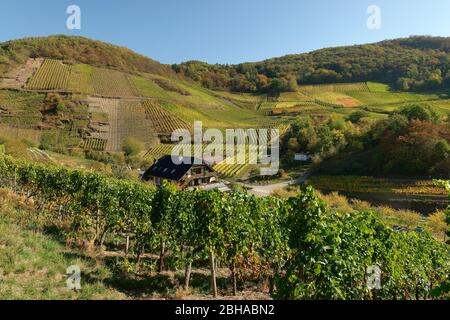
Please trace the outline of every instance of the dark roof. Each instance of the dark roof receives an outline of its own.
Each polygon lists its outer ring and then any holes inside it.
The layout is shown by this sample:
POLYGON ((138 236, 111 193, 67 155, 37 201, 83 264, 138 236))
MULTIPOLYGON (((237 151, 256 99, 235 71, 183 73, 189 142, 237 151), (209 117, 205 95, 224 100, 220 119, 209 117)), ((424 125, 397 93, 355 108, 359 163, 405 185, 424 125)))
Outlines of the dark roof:
POLYGON ((164 179, 179 181, 193 166, 199 166, 193 163, 201 162, 200 166, 201 165, 210 167, 204 162, 199 160, 195 161, 197 159, 193 157, 180 157, 181 163, 177 164, 172 161, 172 156, 167 155, 157 160, 144 174, 142 179, 147 180, 151 177, 158 177, 164 179))

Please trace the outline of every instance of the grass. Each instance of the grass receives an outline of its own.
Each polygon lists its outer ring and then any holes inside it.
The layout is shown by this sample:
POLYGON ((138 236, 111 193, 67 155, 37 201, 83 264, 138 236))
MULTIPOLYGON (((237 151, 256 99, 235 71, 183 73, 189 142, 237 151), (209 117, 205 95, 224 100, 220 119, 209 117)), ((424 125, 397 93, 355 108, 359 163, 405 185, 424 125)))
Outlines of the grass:
POLYGON ((94 68, 93 66, 82 64, 77 64, 72 67, 72 71, 71 76, 69 80, 68 90, 75 92, 81 92, 87 94, 94 94, 94 89, 92 81, 92 76, 94 68))
POLYGON ((330 104, 334 104, 346 107, 357 107, 362 105, 362 103, 358 100, 353 97, 350 96, 339 92, 325 92, 321 93, 314 94, 311 96, 322 102, 328 103, 330 104))
POLYGON ((158 133, 162 133, 171 134, 175 130, 180 129, 184 129, 191 130, 192 126, 188 123, 182 120, 168 111, 162 107, 156 102, 148 100, 148 101, 143 102, 143 106, 145 109, 145 114, 149 119, 152 125, 154 132, 158 133))
POLYGON ((428 105, 432 107, 436 110, 440 112, 442 114, 450 115, 450 100, 449 99, 443 100, 427 102, 428 105))
POLYGON ((439 94, 427 94, 403 92, 379 91, 373 92, 354 92, 347 94, 360 101, 365 105, 377 105, 390 104, 410 102, 418 102, 431 100, 435 100, 439 99, 439 94))
MULTIPOLYGON (((194 264, 191 277, 191 288, 186 291, 181 288, 185 271, 181 268, 159 273, 151 270, 156 262, 151 254, 143 257, 142 267, 134 266, 121 250, 113 245, 116 251, 106 251, 85 247, 68 247, 61 232, 62 228, 56 221, 49 221, 46 212, 37 212, 32 202, 5 189, 0 189, 0 300, 8 299, 13 300, 64 300, 159 299, 179 299, 188 300, 211 299, 210 290, 210 277, 208 269, 194 264), (74 265, 79 266, 81 270, 81 290, 76 292, 67 289, 66 281, 68 276, 66 272, 67 268, 74 265)), ((268 299, 267 284, 251 280, 243 284, 244 290, 240 292, 236 298, 232 296, 230 290, 230 271, 226 268, 217 268, 217 281, 221 299, 268 299)), ((171 265, 170 258, 165 263, 171 265)))
POLYGON ((25 141, 29 144, 35 145, 39 145, 41 138, 42 133, 40 130, 34 129, 22 128, 12 127, 7 124, 0 124, 0 137, 5 137, 16 140, 25 141))
POLYGON ((278 99, 278 101, 283 102, 293 102, 291 101, 300 102, 307 102, 312 100, 311 98, 304 94, 298 91, 296 92, 289 92, 281 93, 278 99))
POLYGON ((391 179, 357 176, 315 176, 310 177, 307 182, 314 187, 320 190, 329 190, 345 192, 358 192, 381 193, 391 193, 417 195, 425 194, 430 195, 441 195, 445 196, 447 194, 445 189, 434 185, 433 181, 429 180, 396 179, 391 179))
MULTIPOLYGON (((368 202, 356 199, 351 199, 335 191, 327 194, 316 191, 321 199, 324 200, 331 209, 342 214, 347 213, 366 211, 372 211, 383 221, 390 226, 400 226, 408 228, 411 232, 420 227, 434 236, 439 241, 445 242, 447 239, 446 232, 448 227, 445 221, 445 215, 443 211, 437 211, 425 217, 415 211, 403 209, 396 210, 387 206, 382 206, 372 205, 368 202)), ((291 186, 284 189, 276 190, 275 195, 282 198, 294 196, 299 192, 299 186, 291 186)))
POLYGON ((370 92, 389 92, 390 90, 390 86, 386 84, 373 82, 368 82, 367 85, 369 89, 370 92))
POLYGON ((128 77, 130 80, 136 88, 138 93, 143 96, 148 97, 150 97, 168 99, 170 98, 170 94, 163 89, 150 79, 144 77, 142 76, 132 75, 128 77))
POLYGON ((35 93, 29 93, 14 91, 0 90, 0 123, 11 125, 24 128, 30 128, 38 124, 42 119, 42 115, 40 111, 44 105, 44 95, 35 93))
POLYGON ((299 91, 304 94, 308 95, 326 92, 339 92, 343 93, 354 92, 366 92, 370 90, 365 82, 358 82, 356 83, 340 83, 330 84, 308 85, 303 85, 299 87, 299 91))
POLYGON ((105 279, 111 277, 111 273, 102 262, 82 255, 75 251, 69 249, 51 236, 20 227, 8 214, 15 210, 2 204, 0 211, 0 300, 30 300, 91 299, 123 299, 127 297, 118 291, 108 287, 103 283, 105 279), (66 271, 68 267, 77 264, 81 269, 81 290, 77 292, 67 289, 66 282, 67 278, 66 271))

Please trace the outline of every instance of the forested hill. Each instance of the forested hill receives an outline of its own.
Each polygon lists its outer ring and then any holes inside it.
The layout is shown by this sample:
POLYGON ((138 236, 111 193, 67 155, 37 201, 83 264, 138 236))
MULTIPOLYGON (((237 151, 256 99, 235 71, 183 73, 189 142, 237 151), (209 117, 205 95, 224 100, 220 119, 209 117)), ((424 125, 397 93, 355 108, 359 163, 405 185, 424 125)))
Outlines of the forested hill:
POLYGON ((55 35, 56 36, 30 38, 8 41, 0 44, 0 74, 6 71, 15 65, 25 63, 27 59, 36 57, 63 60, 70 62, 83 63, 101 67, 105 67, 115 69, 126 72, 144 72, 163 75, 168 75, 173 73, 170 67, 162 64, 147 57, 138 54, 126 48, 113 45, 108 43, 97 41, 82 37, 55 35))
POLYGON ((310 53, 289 55, 254 63, 244 63, 236 65, 213 65, 197 61, 191 61, 170 66, 165 65, 125 48, 82 37, 57 35, 46 37, 21 39, 0 43, 0 75, 18 64, 23 64, 30 57, 42 57, 115 69, 129 73, 143 72, 167 76, 174 75, 195 81, 210 89, 228 90, 237 92, 276 93, 287 91, 295 91, 298 85, 344 82, 378 81, 393 85, 396 89, 419 91, 441 89, 450 87, 450 38, 417 36, 408 38, 384 41, 380 43, 321 49, 310 53))
POLYGON ((295 91, 297 84, 314 84, 344 82, 375 81, 386 82, 401 90, 431 90, 449 87, 450 83, 450 38, 416 36, 408 38, 384 41, 380 43, 322 49, 310 53, 290 55, 254 63, 246 63, 228 66, 224 65, 211 65, 196 61, 192 61, 172 66, 175 71, 199 82, 206 87, 216 89, 226 89, 243 92, 266 92, 295 91))

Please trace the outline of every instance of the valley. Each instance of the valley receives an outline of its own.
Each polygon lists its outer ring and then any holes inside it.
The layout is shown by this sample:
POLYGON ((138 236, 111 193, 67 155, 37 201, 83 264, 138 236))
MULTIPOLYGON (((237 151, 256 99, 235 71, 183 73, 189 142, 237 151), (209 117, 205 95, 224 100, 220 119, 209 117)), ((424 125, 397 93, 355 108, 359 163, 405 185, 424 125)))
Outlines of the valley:
MULTIPOLYGON (((394 91, 390 86, 373 82, 343 83, 311 85, 301 85, 293 92, 283 92, 278 95, 235 93, 205 89, 193 83, 173 76, 164 76, 139 72, 128 73, 106 68, 41 58, 28 59, 26 63, 15 67, 0 79, 0 122, 15 128, 34 132, 35 136, 53 135, 52 139, 63 141, 61 147, 70 153, 95 152, 120 153, 129 138, 142 141, 145 147, 144 158, 151 162, 170 152, 173 146, 169 140, 171 134, 176 128, 192 129, 193 121, 202 121, 204 126, 214 128, 278 128, 284 133, 297 117, 325 119, 332 117, 345 120, 353 114, 361 111, 365 126, 387 117, 405 105, 423 103, 431 106, 443 116, 450 115, 450 99, 440 93, 409 93, 394 91), (56 95, 68 103, 76 105, 69 115, 57 110, 51 118, 42 112, 42 107, 49 95, 56 95), (26 104, 28 99, 42 99, 32 112, 26 104)), ((230 165, 224 161, 214 166, 223 178, 237 181, 248 176, 257 166, 248 164, 230 165)), ((332 191, 346 191, 337 189, 328 189, 332 191)), ((282 168, 289 172, 289 166, 282 168)), ((34 141, 39 145, 43 141, 34 141)))
MULTIPOLYGON (((396 40, 365 46, 337 48, 237 65, 211 65, 197 61, 166 66, 122 47, 80 37, 53 36, 0 43, 0 230, 11 229, 11 235, 0 234, 0 270, 8 267, 7 285, 0 284, 0 297, 94 299, 270 299, 374 299, 373 293, 360 285, 367 275, 363 266, 383 261, 383 276, 391 276, 381 299, 434 299, 429 283, 444 283, 448 272, 448 191, 444 181, 450 178, 450 69, 441 58, 448 57, 446 41, 438 48, 419 47, 424 39, 416 39, 418 48, 411 48, 411 42, 396 40), (235 141, 234 147, 244 147, 245 161, 237 163, 237 155, 222 154, 223 161, 213 160, 206 166, 230 192, 197 188, 186 188, 157 179, 146 181, 144 172, 173 150, 172 133, 179 128, 192 133, 195 121, 201 121, 204 129, 278 129, 280 133, 280 167, 274 176, 261 175, 260 154, 254 154, 246 143, 235 141), (58 289, 66 263, 82 264, 88 277, 81 292, 62 292, 58 289), (26 268, 37 270, 33 277, 26 274, 26 268), (13 249, 25 253, 13 258, 13 249), (405 56, 403 60, 395 56, 396 51, 405 56)), ((202 175, 204 169, 192 168, 183 173, 190 178, 202 175)), ((193 152, 203 152, 208 144, 186 146, 193 152)), ((176 173, 176 168, 159 168, 167 175, 176 173)), ((258 133, 252 130, 252 138, 258 138, 258 133)))

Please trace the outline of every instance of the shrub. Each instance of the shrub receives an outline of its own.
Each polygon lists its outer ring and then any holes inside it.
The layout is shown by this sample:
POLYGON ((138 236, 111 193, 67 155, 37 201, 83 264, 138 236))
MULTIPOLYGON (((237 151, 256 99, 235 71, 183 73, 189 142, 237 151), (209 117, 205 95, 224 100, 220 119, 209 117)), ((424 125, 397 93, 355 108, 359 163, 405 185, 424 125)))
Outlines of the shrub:
POLYGON ((128 138, 125 142, 124 141, 123 150, 126 156, 135 156, 142 152, 145 148, 145 144, 141 141, 135 138, 128 138))

